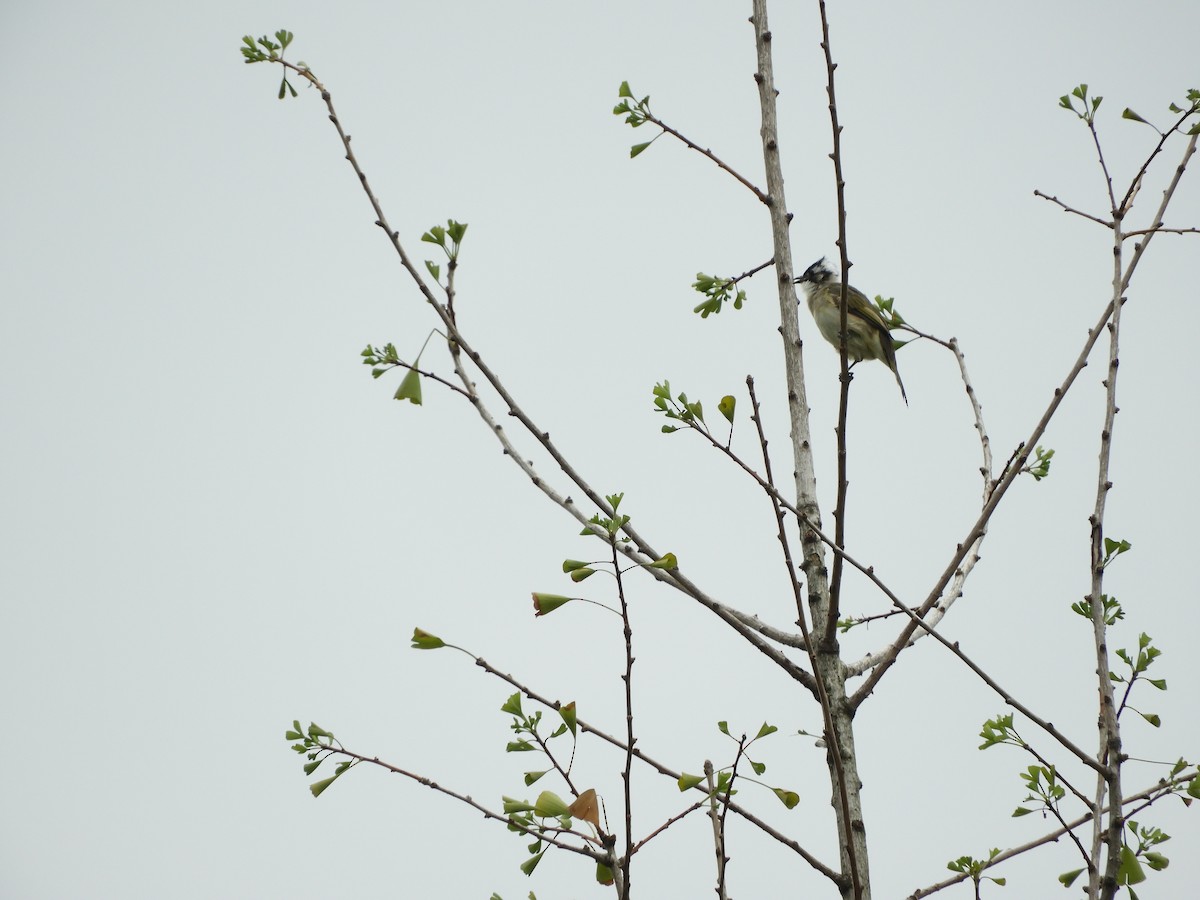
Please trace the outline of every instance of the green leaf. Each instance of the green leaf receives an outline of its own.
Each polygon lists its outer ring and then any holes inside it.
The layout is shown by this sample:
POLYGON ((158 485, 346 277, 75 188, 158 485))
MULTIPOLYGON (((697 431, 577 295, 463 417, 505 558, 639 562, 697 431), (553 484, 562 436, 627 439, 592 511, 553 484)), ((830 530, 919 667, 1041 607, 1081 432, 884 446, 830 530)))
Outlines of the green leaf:
POLYGON ((677 782, 680 791, 684 791, 693 788, 697 786, 705 781, 705 776, 701 775, 690 775, 683 772, 677 782))
MULTIPOLYGON (((624 98, 633 98, 633 94, 627 81, 622 81, 622 82, 619 88, 618 96, 624 98)), ((247 41, 253 46, 253 42, 246 38, 247 41)))
POLYGON ((1185 792, 1192 798, 1200 799, 1200 774, 1190 781, 1185 792))
POLYGON ((787 809, 794 809, 799 803, 799 797, 796 792, 775 787, 774 792, 787 809))
POLYGON ((414 628, 411 646, 412 649, 428 650, 439 649, 445 646, 444 640, 419 628, 414 628))
POLYGON ((314 797, 318 797, 340 776, 336 775, 329 778, 314 783, 309 786, 310 791, 314 797))
POLYGON ((538 864, 545 854, 545 849, 542 852, 532 857, 521 864, 520 868, 522 872, 528 876, 532 874, 538 864))
POLYGON ((577 583, 582 581, 594 574, 597 571, 589 567, 584 567, 570 572, 570 577, 572 581, 577 583))
POLYGON ((1112 557, 1123 553, 1131 549, 1131 543, 1126 540, 1114 540, 1106 537, 1104 540, 1105 551, 1106 557, 1112 557))
POLYGON ((526 802, 507 797, 502 797, 502 810, 507 815, 514 815, 518 813, 529 812, 533 810, 532 806, 526 802))
POLYGON ((1158 871, 1166 869, 1169 865, 1169 858, 1159 853, 1152 851, 1148 851, 1143 855, 1146 862, 1153 870, 1158 871))
POLYGON ((1122 113, 1122 118, 1140 122, 1146 124, 1150 124, 1150 123, 1130 108, 1125 108, 1122 113))
POLYGON ((769 724, 764 722, 756 736, 755 741, 778 731, 778 728, 769 724))
POLYGON ((630 153, 630 158, 635 158, 645 150, 653 142, 652 141, 631 146, 630 153))
POLYGON ((420 377, 416 369, 409 369, 394 395, 395 400, 408 400, 415 405, 422 405, 422 397, 420 377))
POLYGON ((526 786, 530 786, 546 774, 548 770, 544 770, 540 771, 532 771, 524 773, 524 782, 526 786))
POLYGON ((1129 846, 1122 846, 1120 853, 1120 862, 1117 874, 1117 884, 1128 885, 1138 884, 1146 880, 1146 876, 1134 851, 1129 846))
POLYGON ((566 603, 571 601, 573 598, 561 595, 538 592, 533 592, 532 596, 535 613, 535 617, 547 615, 566 603))
POLYGON ((562 565, 562 570, 565 574, 575 570, 587 567, 589 564, 580 560, 566 559, 562 565))
POLYGON ((1057 880, 1065 887, 1070 887, 1073 883, 1084 870, 1085 869, 1076 869, 1060 874, 1057 880))
POLYGON ((651 563, 649 567, 668 570, 672 570, 678 568, 677 558, 674 553, 669 552, 659 559, 651 563))
POLYGON ((577 723, 576 705, 575 700, 563 705, 559 709, 559 713, 565 725, 571 731, 572 735, 576 735, 577 723))
POLYGON ((533 812, 537 816, 543 818, 557 818, 570 814, 569 807, 558 795, 550 791, 543 791, 536 799, 533 812))
POLYGON ((730 394, 722 397, 718 404, 718 411, 733 425, 736 403, 736 398, 730 394))
POLYGON ((520 692, 516 692, 509 697, 502 706, 500 711, 516 716, 523 716, 521 697, 520 692))

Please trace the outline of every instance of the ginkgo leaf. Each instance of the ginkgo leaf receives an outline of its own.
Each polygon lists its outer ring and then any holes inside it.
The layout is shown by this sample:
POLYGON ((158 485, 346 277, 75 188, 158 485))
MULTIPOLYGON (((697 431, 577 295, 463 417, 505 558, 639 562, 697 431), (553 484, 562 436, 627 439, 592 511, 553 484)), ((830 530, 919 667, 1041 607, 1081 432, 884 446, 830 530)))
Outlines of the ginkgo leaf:
POLYGON ((599 830, 600 828, 598 799, 594 789, 589 788, 581 793, 578 798, 569 805, 568 809, 573 817, 589 822, 599 830))

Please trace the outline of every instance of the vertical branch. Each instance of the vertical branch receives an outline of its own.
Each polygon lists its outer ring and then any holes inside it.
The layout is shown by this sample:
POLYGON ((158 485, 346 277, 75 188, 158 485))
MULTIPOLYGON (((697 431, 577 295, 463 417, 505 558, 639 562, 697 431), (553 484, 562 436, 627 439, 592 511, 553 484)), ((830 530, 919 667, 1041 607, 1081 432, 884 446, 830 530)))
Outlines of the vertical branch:
MULTIPOLYGON (((762 120, 761 135, 775 260, 793 452, 797 505, 802 517, 799 524, 808 599, 813 623, 827 621, 830 607, 828 573, 824 564, 824 550, 817 531, 821 526, 812 453, 808 405, 803 375, 803 360, 792 271, 789 223, 778 142, 778 126, 771 46, 772 38, 767 19, 766 0, 752 0, 757 62, 756 76, 762 120)), ((837 823, 842 874, 848 877, 841 890, 844 896, 870 900, 868 859, 851 710, 846 698, 845 673, 834 629, 823 636, 813 655, 816 678, 822 685, 829 725, 826 735, 834 812, 837 823)))
MULTIPOLYGON (((828 105, 832 132, 832 159, 834 170, 838 218, 837 246, 839 250, 841 279, 839 346, 841 372, 838 423, 836 427, 838 476, 837 498, 834 512, 836 545, 840 550, 845 548, 845 523, 848 486, 846 436, 850 377, 847 348, 849 271, 852 265, 848 257, 846 226, 845 180, 843 174, 840 136, 842 131, 837 110, 834 73, 837 65, 832 60, 828 20, 825 0, 819 0, 822 35, 821 47, 826 60, 828 105)), ((823 629, 819 629, 820 623, 814 622, 822 639, 831 639, 836 633, 840 604, 840 591, 843 569, 843 557, 835 554, 830 589, 830 601, 823 629)))
POLYGON ((627 598, 624 590, 620 556, 617 549, 617 539, 614 534, 610 539, 614 570, 620 603, 625 647, 625 671, 622 677, 624 683, 626 722, 625 766, 622 774, 624 790, 624 813, 625 849, 621 862, 622 876, 619 900, 628 900, 630 893, 630 872, 633 838, 631 796, 631 774, 635 743, 632 702, 632 670, 634 659, 632 652, 632 637, 627 598))
POLYGON ((1115 423, 1120 319, 1123 304, 1122 285, 1121 220, 1119 215, 1114 224, 1114 309, 1109 325, 1110 347, 1106 387, 1106 405, 1103 429, 1101 433, 1095 508, 1089 519, 1091 525, 1090 542, 1091 580, 1089 598, 1091 606, 1099 701, 1099 745, 1097 757, 1106 770, 1097 783, 1096 809, 1103 808, 1107 792, 1110 811, 1107 823, 1101 815, 1093 821, 1092 862, 1090 868, 1092 896, 1112 898, 1116 891, 1124 819, 1121 814, 1121 741, 1112 685, 1106 638, 1105 610, 1102 597, 1105 552, 1103 530, 1107 493, 1112 487, 1109 476, 1113 427, 1115 423), (1107 845, 1103 878, 1098 870, 1101 844, 1107 845))
POLYGON ((1094 122, 1088 122, 1104 174, 1113 215, 1112 234, 1113 241, 1112 314, 1108 327, 1110 338, 1108 367, 1104 383, 1106 390, 1104 421, 1101 433, 1095 505, 1090 518, 1090 594, 1099 706, 1098 722, 1099 742, 1097 758, 1104 768, 1103 774, 1097 776, 1096 809, 1103 809, 1107 792, 1109 808, 1107 822, 1101 814, 1094 819, 1089 870, 1090 896, 1111 900, 1116 891, 1123 828, 1119 723, 1114 699, 1106 639, 1105 609, 1102 599, 1105 558, 1103 529, 1107 495, 1112 486, 1109 477, 1113 429, 1115 425, 1120 325, 1124 299, 1123 244, 1124 238, 1122 224, 1126 209, 1117 207, 1110 175, 1104 159, 1094 122), (1106 846, 1103 876, 1100 870, 1101 845, 1106 846))
MULTIPOLYGON (((1090 520, 1090 550, 1091 580, 1089 598, 1092 613, 1093 633, 1096 654, 1099 703, 1099 760, 1108 771, 1097 780, 1096 809, 1103 808, 1106 793, 1110 812, 1106 824, 1100 815, 1093 821, 1089 894, 1109 900, 1116 895, 1124 819, 1122 814, 1121 747, 1118 714, 1111 682, 1102 596, 1105 551, 1103 529, 1107 492, 1113 487, 1109 478, 1112 435, 1115 424, 1120 325, 1124 294, 1156 228, 1161 227, 1166 209, 1197 146, 1197 134, 1192 135, 1157 211, 1151 229, 1136 246, 1128 267, 1123 264, 1123 245, 1125 238, 1122 225, 1145 169, 1139 172, 1121 204, 1117 206, 1093 122, 1089 122, 1113 205, 1113 291, 1108 372, 1105 381, 1106 401, 1097 476, 1096 502, 1090 520), (1107 847, 1103 875, 1100 871, 1100 847, 1107 847)), ((1162 140, 1150 158, 1161 149, 1162 140)), ((1171 131, 1178 129, 1185 117, 1171 131)))
MULTIPOLYGON (((709 815, 713 830, 717 869, 717 890, 718 900, 728 900, 726 881, 726 867, 728 860, 725 848, 725 817, 717 800, 717 788, 712 761, 705 759, 704 770, 709 793, 709 815)), ((727 812, 728 802, 723 808, 727 812)))

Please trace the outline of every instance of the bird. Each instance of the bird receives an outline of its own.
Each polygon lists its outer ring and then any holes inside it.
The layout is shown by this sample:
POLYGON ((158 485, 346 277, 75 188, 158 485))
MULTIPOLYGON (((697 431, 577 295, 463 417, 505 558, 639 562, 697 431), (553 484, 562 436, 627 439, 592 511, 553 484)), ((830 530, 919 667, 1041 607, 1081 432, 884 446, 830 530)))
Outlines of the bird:
MULTIPOLYGON (((856 363, 866 359, 880 360, 894 373, 906 404, 907 396, 897 368, 895 349, 890 331, 880 311, 863 293, 852 286, 847 287, 847 327, 846 346, 848 356, 856 363)), ((842 284, 836 280, 824 257, 810 266, 794 283, 800 286, 806 296, 807 304, 821 334, 833 346, 840 349, 840 308, 842 284)))

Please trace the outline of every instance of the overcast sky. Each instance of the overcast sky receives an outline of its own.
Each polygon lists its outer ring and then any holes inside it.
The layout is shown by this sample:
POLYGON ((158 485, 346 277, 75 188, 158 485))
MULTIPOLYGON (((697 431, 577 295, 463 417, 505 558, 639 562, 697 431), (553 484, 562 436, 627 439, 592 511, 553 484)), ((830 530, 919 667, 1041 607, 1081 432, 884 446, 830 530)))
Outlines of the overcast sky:
MULTIPOLYGON (((0 473, 0 669, 6 786, 0 809, 0 895, 13 898, 406 897, 607 897, 577 857, 550 853, 531 880, 519 872, 525 841, 410 782, 360 767, 315 801, 283 733, 294 718, 317 721, 353 748, 423 774, 497 808, 502 795, 532 796, 519 774, 539 763, 505 754, 508 688, 457 654, 409 650, 414 625, 466 647, 616 733, 623 729, 617 620, 588 606, 532 620, 531 589, 613 598, 602 577, 573 589, 559 565, 600 551, 531 486, 460 397, 428 384, 422 409, 391 400, 399 376, 371 380, 358 351, 391 340, 410 358, 436 323, 384 241, 315 91, 277 102, 279 69, 241 64, 241 35, 293 30, 293 50, 326 84, 393 226, 415 259, 436 258, 419 234, 450 217, 470 224, 458 279, 460 324, 522 404, 601 492, 625 491, 624 513, 715 597, 786 628, 796 613, 781 575, 769 506, 730 465, 689 434, 661 435, 650 391, 664 377, 708 408, 756 376, 778 473, 790 472, 775 293, 769 273, 749 281, 747 308, 703 321, 692 314, 695 272, 740 273, 772 257, 768 216, 751 194, 700 156, 665 138, 633 161, 628 145, 651 138, 610 114, 623 79, 667 121, 762 185, 749 2, 147 3, 108 3, 8 3, 0 12, 2 214, 0 221, 0 473)), ((1109 297, 1109 234, 1034 197, 1035 188, 1103 216, 1103 184, 1088 133, 1056 100, 1082 80, 1104 97, 1099 126, 1114 179, 1126 184, 1156 135, 1118 116, 1126 105, 1159 124, 1200 78, 1195 65, 1200 6, 1192 1, 832 4, 855 282, 925 330, 962 341, 999 466, 1033 427, 1109 297)), ((1130 715, 1124 749, 1146 761, 1200 757, 1198 611, 1191 568, 1196 500, 1193 324, 1200 239, 1157 237, 1128 294, 1107 534, 1133 542, 1105 583, 1127 608, 1111 647, 1152 634, 1169 692, 1135 691, 1134 706, 1164 717, 1158 731, 1130 715)), ((1057 451, 1049 480, 1020 480, 993 523, 979 566, 943 629, 1015 694, 1093 748, 1096 698, 1088 626, 1068 608, 1088 591, 1087 545, 1103 399, 1103 342, 1042 442, 1057 451)), ((1030 841, 1053 823, 1009 816, 1026 794, 1017 774, 1033 761, 1010 747, 977 752, 980 725, 1005 707, 958 661, 927 640, 890 673, 857 718, 875 897, 898 897, 945 877, 948 859, 1030 841)), ((767 782, 800 792, 794 812, 747 783, 740 798, 834 864, 824 753, 796 730, 820 731, 818 710, 761 657, 688 599, 633 576, 636 712, 644 751, 683 771, 732 758, 716 720, 752 734, 765 719, 782 730, 761 747, 767 782)), ((899 352, 909 407, 882 365, 861 366, 852 390, 849 547, 910 602, 920 602, 973 522, 979 503, 979 443, 952 357, 919 342, 899 352)), ((797 268, 837 249, 817 4, 775 3, 772 16, 786 185, 797 268)), ((633 876, 640 897, 708 897, 713 881, 707 823, 693 816, 650 845, 633 876)), ((734 896, 828 895, 828 887, 790 852, 735 827, 729 845, 734 896)), ((819 486, 831 526, 837 358, 801 312, 819 486)), ((1185 898, 1200 881, 1200 823, 1175 802, 1141 816, 1175 836, 1143 896, 1185 898)), ((1011 896, 1051 896, 1055 874, 1082 864, 1064 842, 1007 868, 1011 896)), ((575 767, 620 821, 620 756, 584 740, 575 767)), ((671 784, 636 773, 640 834, 684 806, 671 784)), ((1200 170, 1194 161, 1167 224, 1200 226, 1200 170)), ((1147 218, 1180 154, 1177 139, 1147 182, 1135 213, 1147 218)), ((861 579, 847 580, 846 612, 881 612, 885 602, 861 579)), ((849 659, 879 647, 893 631, 885 623, 846 636, 849 659)), ((568 487, 507 418, 518 445, 562 491, 568 487)), ((1162 767, 1130 763, 1127 791, 1153 784, 1162 767)), ((1039 751, 1088 783, 1039 731, 1024 727, 1039 751)), ((733 448, 758 458, 744 419, 733 448)), ((446 354, 432 345, 422 362, 446 374, 446 354)))

